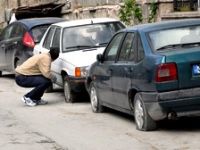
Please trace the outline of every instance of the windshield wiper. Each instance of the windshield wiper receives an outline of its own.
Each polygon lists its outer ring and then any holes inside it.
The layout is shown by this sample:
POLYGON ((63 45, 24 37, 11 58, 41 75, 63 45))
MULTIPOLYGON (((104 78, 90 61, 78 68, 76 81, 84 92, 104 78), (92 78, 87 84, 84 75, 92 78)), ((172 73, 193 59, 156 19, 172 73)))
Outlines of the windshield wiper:
POLYGON ((171 44, 169 45, 168 45, 161 47, 155 50, 157 50, 157 51, 165 49, 171 49, 179 47, 182 47, 183 44, 171 44))
POLYGON ((105 46, 109 43, 107 42, 103 42, 105 43, 99 43, 98 46, 105 46))
POLYGON ((191 43, 182 43, 182 47, 187 46, 200 46, 200 42, 195 42, 191 43))
POLYGON ((77 49, 81 48, 81 49, 93 47, 94 46, 88 45, 77 45, 75 46, 67 47, 64 49, 77 49))
POLYGON ((192 43, 188 43, 174 44, 168 45, 161 47, 155 50, 157 50, 157 51, 165 49, 171 49, 179 47, 192 46, 200 46, 200 42, 196 42, 192 43))

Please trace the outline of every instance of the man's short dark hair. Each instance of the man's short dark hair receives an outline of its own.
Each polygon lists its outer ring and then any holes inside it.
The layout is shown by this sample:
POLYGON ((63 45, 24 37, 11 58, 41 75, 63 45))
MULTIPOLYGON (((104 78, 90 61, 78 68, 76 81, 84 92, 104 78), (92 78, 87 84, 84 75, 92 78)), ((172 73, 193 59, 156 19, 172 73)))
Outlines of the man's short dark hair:
POLYGON ((60 50, 58 49, 60 48, 55 47, 51 47, 49 52, 51 56, 52 61, 53 61, 58 58, 60 50))

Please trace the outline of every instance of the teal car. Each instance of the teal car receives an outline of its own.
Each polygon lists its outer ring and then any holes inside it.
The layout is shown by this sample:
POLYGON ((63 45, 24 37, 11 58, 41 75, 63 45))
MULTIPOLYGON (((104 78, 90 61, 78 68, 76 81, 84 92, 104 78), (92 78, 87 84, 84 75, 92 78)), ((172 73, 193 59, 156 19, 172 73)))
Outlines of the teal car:
POLYGON ((189 20, 165 21, 156 23, 139 25, 122 30, 115 34, 107 46, 103 54, 99 54, 97 57, 97 61, 91 66, 87 76, 86 86, 89 92, 93 112, 102 112, 106 106, 107 107, 133 115, 135 118, 136 128, 143 131, 154 130, 157 128, 157 121, 165 119, 171 119, 184 116, 196 115, 200 114, 200 19, 187 19, 189 20))

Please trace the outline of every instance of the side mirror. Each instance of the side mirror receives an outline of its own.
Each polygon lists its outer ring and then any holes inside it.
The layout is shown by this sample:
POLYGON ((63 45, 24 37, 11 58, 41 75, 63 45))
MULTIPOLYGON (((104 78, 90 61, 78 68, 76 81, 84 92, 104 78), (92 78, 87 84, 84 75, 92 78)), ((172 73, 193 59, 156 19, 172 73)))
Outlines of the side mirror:
POLYGON ((103 61, 103 55, 102 54, 98 54, 96 58, 98 60, 96 61, 102 63, 103 61))

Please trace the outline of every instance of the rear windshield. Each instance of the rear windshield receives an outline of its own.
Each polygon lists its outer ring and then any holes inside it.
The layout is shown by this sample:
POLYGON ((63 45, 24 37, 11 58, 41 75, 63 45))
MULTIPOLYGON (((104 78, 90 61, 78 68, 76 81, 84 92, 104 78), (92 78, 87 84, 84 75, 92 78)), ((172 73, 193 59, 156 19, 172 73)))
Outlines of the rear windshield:
POLYGON ((107 23, 93 24, 80 26, 74 27, 65 28, 63 33, 62 44, 64 53, 65 52, 70 51, 87 48, 93 47, 104 46, 108 43, 111 38, 115 33, 116 32, 121 29, 125 27, 124 26, 121 22, 110 22, 112 23, 107 23))
POLYGON ((178 46, 184 45, 185 44, 200 43, 200 26, 187 26, 189 27, 175 28, 151 32, 149 34, 151 44, 152 48, 156 51, 163 50, 170 47, 172 48, 178 46))
POLYGON ((39 26, 35 27, 31 30, 34 40, 35 43, 39 43, 43 35, 49 26, 50 25, 41 25, 43 26, 39 26))

